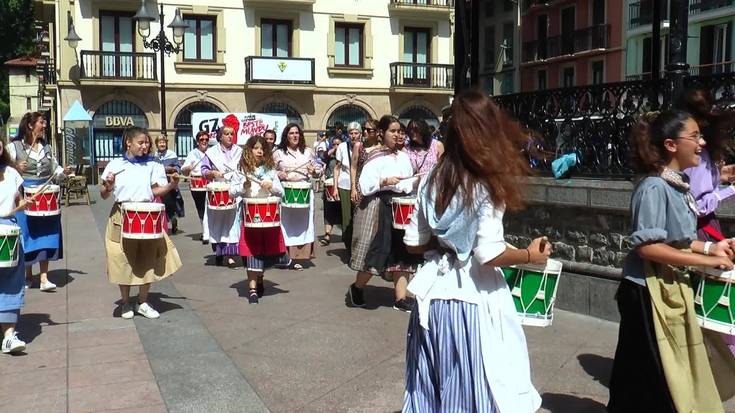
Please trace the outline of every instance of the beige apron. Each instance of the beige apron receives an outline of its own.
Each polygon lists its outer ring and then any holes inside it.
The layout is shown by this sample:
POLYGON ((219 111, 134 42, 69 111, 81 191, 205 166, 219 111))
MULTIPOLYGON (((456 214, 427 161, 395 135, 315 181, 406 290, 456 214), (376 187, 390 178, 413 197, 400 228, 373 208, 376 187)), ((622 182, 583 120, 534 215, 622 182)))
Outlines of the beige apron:
POLYGON ((694 294, 689 282, 689 275, 666 265, 645 262, 646 283, 651 297, 653 322, 665 377, 674 403, 679 413, 709 413, 724 412, 705 347, 701 328, 698 324, 694 308, 694 294))
POLYGON ((121 210, 118 204, 114 204, 109 217, 106 230, 105 243, 107 258, 107 268, 108 278, 111 283, 122 285, 141 285, 156 282, 169 276, 182 267, 181 260, 175 247, 166 233, 162 239, 144 240, 125 239, 121 237, 121 210))

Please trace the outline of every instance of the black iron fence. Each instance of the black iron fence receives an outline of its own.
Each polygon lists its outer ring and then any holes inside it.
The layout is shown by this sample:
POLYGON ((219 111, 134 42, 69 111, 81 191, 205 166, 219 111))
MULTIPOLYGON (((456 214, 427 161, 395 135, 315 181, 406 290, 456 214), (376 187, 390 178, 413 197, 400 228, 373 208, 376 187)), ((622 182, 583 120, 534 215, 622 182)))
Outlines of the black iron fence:
POLYGON ((391 0, 392 5, 393 4, 403 5, 422 6, 447 7, 454 7, 454 0, 391 0))
MULTIPOLYGON (((494 97, 495 101, 529 129, 528 143, 525 151, 531 166, 542 174, 550 174, 552 161, 562 154, 575 153, 579 162, 573 173, 577 176, 628 179, 633 175, 630 159, 629 140, 631 129, 642 113, 667 107, 671 100, 667 93, 672 89, 669 79, 655 80, 641 80, 522 93, 494 97)), ((698 86, 710 91, 715 98, 718 106, 735 106, 735 72, 708 75, 690 76, 684 79, 684 87, 698 86)))
POLYGON ((568 55, 585 51, 610 47, 610 24, 592 26, 574 31, 569 33, 549 37, 523 43, 522 54, 522 58, 524 62, 528 62, 547 59, 559 56, 568 55))
POLYGON ((689 0, 689 10, 691 14, 696 14, 707 11, 731 6, 735 4, 735 0, 689 0))

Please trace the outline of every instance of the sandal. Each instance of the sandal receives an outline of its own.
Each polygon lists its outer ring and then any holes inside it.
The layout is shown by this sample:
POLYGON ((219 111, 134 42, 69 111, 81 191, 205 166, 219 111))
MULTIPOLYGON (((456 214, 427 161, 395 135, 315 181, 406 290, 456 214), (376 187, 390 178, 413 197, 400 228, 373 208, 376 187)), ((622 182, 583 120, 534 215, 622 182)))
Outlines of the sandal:
POLYGON ((319 242, 321 246, 326 246, 330 245, 330 234, 327 234, 322 237, 319 242))

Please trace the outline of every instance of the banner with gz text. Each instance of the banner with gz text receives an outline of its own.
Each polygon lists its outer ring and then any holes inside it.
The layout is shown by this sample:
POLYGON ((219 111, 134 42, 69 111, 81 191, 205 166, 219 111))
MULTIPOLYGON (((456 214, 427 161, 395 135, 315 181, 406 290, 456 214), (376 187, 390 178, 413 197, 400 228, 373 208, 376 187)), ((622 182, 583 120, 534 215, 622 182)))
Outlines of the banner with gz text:
POLYGON ((210 145, 216 142, 217 131, 224 126, 231 126, 235 131, 234 144, 244 145, 251 136, 258 135, 263 135, 266 130, 271 129, 276 131, 276 144, 279 143, 282 129, 287 125, 287 115, 275 114, 245 113, 228 113, 194 112, 191 119, 193 137, 201 130, 209 133, 210 139, 210 145))

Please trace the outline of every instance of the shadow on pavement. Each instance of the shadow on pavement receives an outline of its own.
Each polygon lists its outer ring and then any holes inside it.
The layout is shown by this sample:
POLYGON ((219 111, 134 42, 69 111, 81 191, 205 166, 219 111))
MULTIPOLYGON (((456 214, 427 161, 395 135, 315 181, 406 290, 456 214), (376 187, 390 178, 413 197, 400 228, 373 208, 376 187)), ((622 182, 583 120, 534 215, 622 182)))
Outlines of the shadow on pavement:
POLYGON ((611 358, 601 356, 593 354, 580 354, 577 358, 583 369, 596 381, 608 388, 610 379, 613 361, 611 358))
POLYGON ((58 288, 62 288, 74 281, 76 279, 70 275, 72 274, 78 274, 85 275, 88 273, 81 271, 76 270, 68 269, 70 270, 62 269, 55 269, 49 271, 48 276, 49 281, 50 281, 57 285, 58 288))
POLYGON ((49 314, 43 313, 25 313, 21 312, 20 318, 17 329, 25 342, 30 343, 42 333, 42 325, 49 326, 59 325, 60 324, 51 320, 49 314))
MULTIPOLYGON (((187 297, 172 297, 160 292, 149 292, 148 299, 149 304, 161 314, 170 311, 184 308, 179 305, 169 301, 162 301, 163 298, 171 300, 187 300, 187 297)), ((121 317, 121 307, 122 301, 119 299, 115 301, 112 316, 116 318, 121 317)), ((134 294, 135 288, 131 289, 129 302, 133 304, 137 302, 137 294, 134 294)))
MULTIPOLYGON (((374 310, 383 307, 387 307, 392 308, 395 301, 394 288, 392 287, 376 286, 368 284, 364 289, 365 306, 361 309, 374 310)), ((345 305, 348 307, 352 307, 347 291, 344 296, 345 300, 345 305)), ((370 283, 384 282, 380 277, 375 276, 371 279, 370 283)))
MULTIPOLYGON (((341 247, 333 248, 335 241, 334 242, 334 235, 329 246, 323 247, 326 251, 326 256, 334 256, 338 257, 343 264, 349 264, 349 256, 347 252, 346 248, 341 247), (331 247, 331 249, 326 249, 331 247)), ((339 245, 343 245, 340 240, 339 245)))
MULTIPOLYGON (((263 296, 269 296, 286 293, 291 291, 278 288, 278 284, 271 281, 264 277, 264 284, 265 288, 263 296)), ((231 285, 230 288, 234 288, 237 292, 239 297, 249 297, 249 288, 247 280, 243 280, 231 285)))
POLYGON ((607 411, 606 406, 594 400, 586 398, 582 398, 571 395, 554 393, 547 393, 542 394, 542 407, 548 410, 552 413, 606 413, 607 411))

